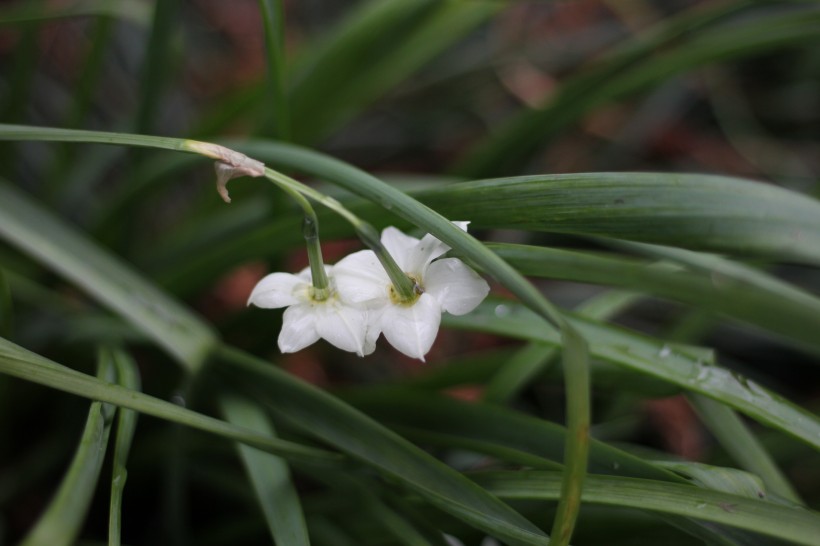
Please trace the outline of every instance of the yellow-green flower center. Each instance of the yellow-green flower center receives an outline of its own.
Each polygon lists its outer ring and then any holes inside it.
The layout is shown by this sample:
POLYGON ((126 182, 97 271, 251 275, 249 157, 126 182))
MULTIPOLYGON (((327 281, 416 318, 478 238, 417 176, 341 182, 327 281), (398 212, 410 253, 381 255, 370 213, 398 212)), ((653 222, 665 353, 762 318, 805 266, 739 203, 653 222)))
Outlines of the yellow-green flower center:
POLYGON ((406 299, 401 296, 392 284, 389 286, 389 294, 391 302, 396 305, 410 306, 414 304, 418 299, 420 295, 424 293, 424 288, 419 277, 412 274, 407 274, 407 275, 413 283, 413 293, 412 298, 406 299))

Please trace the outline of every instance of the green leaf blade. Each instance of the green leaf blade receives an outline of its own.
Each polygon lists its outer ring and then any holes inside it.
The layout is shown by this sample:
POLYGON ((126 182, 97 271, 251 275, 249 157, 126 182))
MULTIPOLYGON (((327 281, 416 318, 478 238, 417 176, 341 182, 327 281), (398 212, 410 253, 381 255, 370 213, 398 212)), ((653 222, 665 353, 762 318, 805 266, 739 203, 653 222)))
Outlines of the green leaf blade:
MULTIPOLYGON (((290 471, 285 461, 275 456, 261 452, 245 445, 238 445, 238 450, 275 543, 297 546, 309 546, 309 540, 299 497, 291 480, 290 471)), ((275 430, 262 410, 251 402, 237 396, 225 395, 219 399, 222 411, 228 422, 270 437, 276 437, 275 430)))
MULTIPOLYGON (((99 478, 107 447, 113 414, 113 408, 100 402, 92 402, 80 443, 68 469, 47 509, 21 543, 21 546, 38 546, 46 544, 56 546, 69 546, 79 534, 88 511, 99 478)), ((104 378, 115 373, 113 367, 107 360, 99 360, 98 376, 104 378)))
POLYGON ((90 242, 72 228, 55 218, 7 184, 0 184, 0 206, 4 219, 0 226, 0 236, 58 272, 151 335, 171 354, 193 371, 199 367, 216 344, 217 337, 213 330, 189 311, 145 281, 128 266, 90 242))
POLYGON ((433 505, 478 528, 517 544, 547 545, 548 536, 523 517, 428 454, 330 395, 301 382, 264 362, 233 349, 225 348, 219 354, 220 362, 224 364, 223 379, 237 381, 252 392, 276 414, 285 417, 294 425, 336 447, 421 495, 433 505))
MULTIPOLYGON (((627 506, 655 512, 678 515, 735 527, 807 546, 813 546, 820 535, 820 516, 817 512, 686 485, 669 484, 631 478, 589 475, 583 493, 583 500, 588 503, 615 506, 627 506)), ((559 478, 558 474, 542 471, 522 471, 518 472, 493 472, 475 476, 476 480, 503 498, 556 500, 559 496, 559 478)))

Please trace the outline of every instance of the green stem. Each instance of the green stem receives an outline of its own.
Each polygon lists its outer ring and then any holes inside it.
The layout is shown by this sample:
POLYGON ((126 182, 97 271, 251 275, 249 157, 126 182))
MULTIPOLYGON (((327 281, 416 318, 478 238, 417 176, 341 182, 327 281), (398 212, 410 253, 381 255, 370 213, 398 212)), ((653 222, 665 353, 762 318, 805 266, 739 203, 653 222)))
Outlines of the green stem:
POLYGON ((362 222, 361 224, 355 226, 357 234, 360 238, 375 254, 390 278, 394 288, 398 295, 400 300, 407 303, 415 301, 419 294, 416 283, 403 272, 390 254, 381 243, 378 233, 370 224, 362 222))
MULTIPOLYGON (((315 214, 305 196, 327 207, 340 215, 353 225, 363 242, 374 251, 390 277, 396 291, 403 301, 413 301, 417 295, 414 282, 402 271, 381 244, 374 228, 349 211, 337 200, 322 193, 237 152, 216 144, 192 140, 131 134, 0 124, 0 140, 58 141, 63 142, 79 142, 134 146, 181 151, 208 157, 227 164, 244 174, 251 176, 265 176, 297 201, 314 224, 318 226, 315 214)), ((321 273, 312 272, 325 279, 322 266, 321 273)))
POLYGON ((300 183, 276 172, 269 168, 265 168, 266 177, 296 201, 304 212, 303 233, 305 239, 310 267, 313 290, 312 296, 315 300, 324 301, 330 294, 329 281, 325 270, 319 238, 318 224, 318 218, 311 204, 300 191, 300 183), (280 176, 274 177, 270 176, 271 172, 280 176), (285 184, 283 179, 288 179, 290 183, 285 184))
POLYGON ((313 287, 313 291, 312 295, 313 299, 321 301, 327 299, 330 294, 329 282, 325 271, 321 248, 318 233, 318 222, 316 216, 311 207, 311 214, 305 214, 303 225, 303 232, 306 244, 310 267, 313 287))
POLYGON ((360 239, 374 252, 390 278, 395 290, 402 302, 413 302, 418 296, 415 282, 406 275, 381 243, 377 232, 373 226, 359 218, 343 206, 339 201, 270 168, 265 167, 265 176, 275 184, 298 200, 302 200, 307 203, 305 196, 309 197, 339 214, 353 225, 360 239))

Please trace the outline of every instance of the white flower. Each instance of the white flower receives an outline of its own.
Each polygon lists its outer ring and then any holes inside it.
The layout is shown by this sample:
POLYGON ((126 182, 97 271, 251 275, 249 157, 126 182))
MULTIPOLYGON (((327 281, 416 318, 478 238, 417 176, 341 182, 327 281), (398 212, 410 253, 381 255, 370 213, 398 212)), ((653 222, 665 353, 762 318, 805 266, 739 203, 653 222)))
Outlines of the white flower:
MULTIPOLYGON (((403 302, 396 293, 388 276, 373 251, 363 250, 347 256, 334 266, 336 285, 347 301, 367 305, 370 310, 368 338, 375 339, 382 331, 390 344, 406 355, 423 360, 435 340, 443 311, 459 316, 471 312, 489 293, 489 286, 479 275, 457 258, 437 259, 451 248, 429 234, 420 240, 405 234, 391 226, 382 231, 381 243, 393 257, 398 265, 415 283, 420 294, 413 302, 403 302)), ((457 226, 466 231, 467 222, 454 222, 457 226)))
POLYGON ((279 349, 284 353, 296 352, 323 338, 336 347, 362 356, 374 352, 376 336, 368 337, 368 310, 362 306, 349 303, 342 298, 336 289, 332 266, 325 266, 330 286, 330 296, 324 300, 317 300, 313 298, 310 267, 295 275, 286 273, 273 273, 266 276, 255 286, 247 303, 263 308, 275 308, 288 307, 283 316, 283 325, 278 340, 279 349))

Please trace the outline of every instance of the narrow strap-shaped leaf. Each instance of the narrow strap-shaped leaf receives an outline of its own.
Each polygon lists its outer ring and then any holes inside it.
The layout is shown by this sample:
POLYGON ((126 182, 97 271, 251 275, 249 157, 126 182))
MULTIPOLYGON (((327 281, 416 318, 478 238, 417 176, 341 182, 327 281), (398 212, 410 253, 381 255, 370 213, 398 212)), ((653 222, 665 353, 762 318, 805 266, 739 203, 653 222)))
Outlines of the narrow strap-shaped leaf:
MULTIPOLYGON (((530 464, 521 459, 505 459, 502 449, 494 450, 493 446, 510 450, 506 452, 517 457, 522 454, 535 456, 543 460, 562 461, 567 433, 566 429, 560 425, 497 406, 483 403, 466 403, 437 393, 394 386, 356 389, 343 394, 344 399, 374 418, 391 426, 400 426, 417 432, 422 431, 440 435, 440 439, 448 438, 452 441, 460 438, 471 440, 493 450, 480 452, 520 464, 530 464)), ((589 462, 591 472, 679 482, 684 481, 668 470, 600 441, 592 440, 589 462)), ((447 447, 447 442, 435 444, 447 447)))
MULTIPOLYGON (((527 383, 537 374, 542 372, 556 354, 556 348, 535 342, 531 342, 519 350, 508 360, 504 364, 487 383, 483 395, 483 399, 488 402, 502 402, 510 399, 527 383)), ((579 308, 578 312, 590 318, 597 320, 604 321, 627 306, 635 302, 638 296, 632 293, 609 291, 584 302, 579 308)), ((508 260, 511 264, 517 266, 514 260, 508 260)), ((531 274, 519 268, 523 274, 531 274)), ((498 253, 498 248, 490 247, 498 253)), ((553 271, 551 267, 549 271, 552 277, 553 271)))
MULTIPOLYGON (((290 471, 285 461, 271 454, 264 453, 245 445, 239 445, 238 450, 261 508, 275 544, 299 546, 306 546, 310 544, 299 497, 291 480, 290 471)), ((236 396, 224 395, 220 398, 220 405, 227 421, 233 424, 269 437, 276 437, 275 430, 262 409, 248 400, 236 396)))
MULTIPOLYGON (((117 546, 121 545, 121 515, 122 499, 127 476, 126 465, 137 423, 137 412, 129 409, 119 408, 113 456, 109 521, 108 546, 117 546)), ((118 349, 106 349, 101 350, 101 358, 110 361, 115 368, 117 376, 117 383, 127 389, 139 391, 141 387, 139 372, 133 360, 125 353, 118 349)))
POLYGON ((415 194, 421 201, 451 217, 468 217, 479 227, 509 228, 600 236, 729 253, 754 255, 775 260, 787 260, 820 265, 820 203, 815 199, 771 185, 742 179, 719 176, 653 173, 590 173, 586 174, 543 175, 486 180, 456 184, 415 194))
POLYGON ((0 210, 4 218, 0 225, 0 237, 41 261, 129 320, 140 329, 149 333, 168 351, 193 371, 199 367, 216 342, 216 335, 212 329, 179 304, 145 281, 128 266, 87 240, 69 226, 43 210, 9 185, 0 183, 0 210))
POLYGON ((592 253, 523 245, 489 244, 490 248, 526 275, 615 286, 685 303, 754 325, 795 341, 798 346, 820 352, 820 340, 816 334, 820 325, 820 298, 765 273, 718 257, 676 248, 619 241, 615 246, 642 250, 647 253, 652 249, 655 258, 670 259, 689 265, 700 264, 696 271, 654 266, 640 260, 592 253), (692 259, 682 262, 683 257, 691 258, 696 256, 701 259, 696 262, 692 259))
POLYGON ((796 503, 803 504, 801 500, 793 487, 776 464, 772 457, 734 411, 717 401, 701 395, 690 394, 689 400, 698 413, 702 420, 719 441, 721 445, 742 467, 759 476, 770 490, 784 498, 796 503))
POLYGON ((567 546, 572 535, 581 506, 581 492, 587 469, 589 452, 591 417, 590 382, 588 346, 579 330, 572 328, 564 328, 562 332, 563 349, 562 354, 566 398, 567 428, 568 437, 565 446, 564 460, 565 470, 563 474, 561 495, 551 534, 553 546, 567 546))
POLYGON ((268 437, 133 390, 109 383, 81 373, 56 363, 0 338, 0 372, 65 392, 109 403, 247 444, 299 463, 336 466, 342 458, 337 454, 279 439, 268 437))
MULTIPOLYGON (((588 475, 583 493, 583 500, 588 503, 637 508, 648 511, 679 515, 740 528, 807 546, 815 546, 820 532, 820 514, 812 511, 691 486, 623 477, 588 475)), ((503 498, 556 500, 559 495, 560 474, 543 471, 518 471, 514 472, 490 472, 473 476, 479 483, 503 498)))
POLYGON ((269 123, 273 121, 275 131, 264 131, 263 134, 273 134, 282 140, 289 140, 290 130, 290 119, 288 99, 285 90, 285 60, 284 11, 283 0, 259 0, 259 6, 264 29, 268 68, 268 101, 272 103, 271 109, 274 114, 265 120, 269 123))
MULTIPOLYGON (((105 456, 112 421, 115 408, 99 402, 92 402, 80 443, 68 469, 47 509, 21 543, 21 546, 67 546, 74 543, 75 539, 80 532, 93 496, 105 456)), ((98 364, 98 378, 102 379, 113 378, 115 373, 113 363, 103 357, 98 364)))
POLYGON ((548 539, 545 534, 519 514, 467 480, 451 468, 338 399, 291 376, 266 362, 229 347, 223 347, 218 355, 220 367, 208 369, 219 371, 221 380, 235 382, 277 415, 284 417, 293 425, 376 469, 390 479, 423 496, 428 502, 474 526, 513 544, 547 545, 548 539))
MULTIPOLYGON (((715 399, 759 421, 789 434, 820 450, 820 419, 755 382, 719 366, 711 365, 709 355, 698 355, 689 348, 675 347, 649 337, 617 327, 601 324, 577 316, 572 323, 588 338, 592 356, 677 385, 683 388, 715 399)), ((505 303, 509 312, 501 318, 495 312, 496 302, 489 301, 482 304, 473 313, 461 317, 445 316, 442 323, 451 327, 474 328, 515 338, 554 344, 560 344, 558 332, 545 328, 545 321, 538 325, 539 318, 528 310, 512 302, 505 303)))

